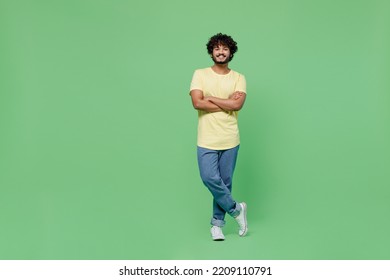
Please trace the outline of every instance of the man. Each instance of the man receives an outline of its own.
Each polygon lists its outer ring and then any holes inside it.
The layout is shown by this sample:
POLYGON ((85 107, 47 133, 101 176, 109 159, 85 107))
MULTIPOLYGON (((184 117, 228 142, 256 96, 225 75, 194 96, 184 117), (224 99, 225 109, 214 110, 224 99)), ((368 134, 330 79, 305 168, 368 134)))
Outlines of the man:
POLYGON ((237 118, 238 112, 243 106, 246 96, 246 81, 243 75, 230 69, 228 65, 237 50, 237 44, 229 35, 219 33, 210 38, 206 46, 209 54, 214 62, 213 66, 195 71, 191 84, 190 91, 193 106, 198 112, 198 128, 197 151, 199 169, 202 180, 213 196, 213 215, 211 221, 211 233, 213 240, 225 240, 222 229, 225 224, 225 214, 227 213, 239 223, 239 236, 245 236, 248 230, 246 217, 247 209, 245 202, 237 203, 232 196, 232 180, 240 142, 237 118))

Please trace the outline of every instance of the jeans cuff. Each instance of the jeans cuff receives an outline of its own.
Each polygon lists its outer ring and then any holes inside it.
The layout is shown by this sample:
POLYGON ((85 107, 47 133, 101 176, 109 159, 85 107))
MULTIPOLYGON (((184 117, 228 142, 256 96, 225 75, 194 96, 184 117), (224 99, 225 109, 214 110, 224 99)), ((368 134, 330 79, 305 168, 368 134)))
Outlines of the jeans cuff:
POLYGON ((222 227, 225 225, 225 221, 223 220, 218 220, 214 218, 212 218, 211 223, 211 225, 215 226, 222 227))
POLYGON ((242 208, 241 207, 240 203, 236 203, 236 205, 234 209, 233 210, 230 215, 234 218, 236 218, 240 213, 242 208))

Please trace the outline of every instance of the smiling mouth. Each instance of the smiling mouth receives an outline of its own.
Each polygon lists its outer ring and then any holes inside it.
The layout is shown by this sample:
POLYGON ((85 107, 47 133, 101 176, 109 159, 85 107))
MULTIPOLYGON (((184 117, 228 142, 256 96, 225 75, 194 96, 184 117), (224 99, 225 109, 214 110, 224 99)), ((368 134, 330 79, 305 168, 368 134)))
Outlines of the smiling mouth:
POLYGON ((229 60, 226 55, 222 54, 218 55, 217 55, 213 57, 214 62, 218 64, 224 64, 228 63, 228 59, 229 60))

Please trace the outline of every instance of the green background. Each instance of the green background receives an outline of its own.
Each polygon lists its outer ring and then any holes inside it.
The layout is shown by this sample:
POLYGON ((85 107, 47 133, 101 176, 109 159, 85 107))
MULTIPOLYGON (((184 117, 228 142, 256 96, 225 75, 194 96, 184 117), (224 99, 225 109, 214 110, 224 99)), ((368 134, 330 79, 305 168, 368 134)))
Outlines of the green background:
POLYGON ((64 0, 0 1, 0 259, 390 259, 390 51, 390 2, 377 0, 315 1, 304 0, 218 1, 64 0), (239 50, 230 66, 247 76, 248 96, 245 106, 240 113, 241 147, 234 180, 234 197, 248 203, 249 235, 244 238, 238 237, 236 222, 227 216, 226 242, 212 242, 210 236, 211 196, 201 182, 196 163, 196 139, 197 113, 192 107, 188 93, 193 71, 213 64, 204 48, 208 38, 218 32, 230 34, 238 43, 239 50))

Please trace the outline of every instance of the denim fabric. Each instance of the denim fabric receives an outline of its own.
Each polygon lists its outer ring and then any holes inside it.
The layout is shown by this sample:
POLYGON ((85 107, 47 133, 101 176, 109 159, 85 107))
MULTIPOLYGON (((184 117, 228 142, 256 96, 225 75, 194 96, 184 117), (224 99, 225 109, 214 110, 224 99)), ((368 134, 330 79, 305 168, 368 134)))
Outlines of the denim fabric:
POLYGON ((241 208, 239 203, 236 203, 231 194, 232 190, 232 183, 234 168, 235 168, 239 145, 233 148, 225 150, 212 150, 198 146, 197 149, 198 163, 201 177, 203 182, 213 196, 213 215, 211 221, 212 225, 223 227, 225 223, 224 219, 226 212, 233 217, 236 217, 240 212, 241 208))

